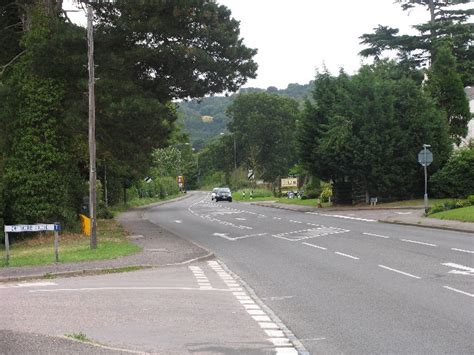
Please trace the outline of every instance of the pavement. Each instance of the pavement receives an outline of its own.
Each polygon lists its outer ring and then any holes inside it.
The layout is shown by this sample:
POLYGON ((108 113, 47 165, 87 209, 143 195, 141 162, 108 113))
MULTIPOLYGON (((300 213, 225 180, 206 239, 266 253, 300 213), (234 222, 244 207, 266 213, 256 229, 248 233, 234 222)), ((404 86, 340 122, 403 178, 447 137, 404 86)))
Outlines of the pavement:
POLYGON ((384 207, 380 206, 368 207, 339 207, 319 208, 306 206, 285 204, 272 201, 256 202, 252 204, 261 206, 270 207, 294 211, 305 212, 311 212, 318 213, 322 215, 333 215, 369 219, 373 219, 383 223, 389 223, 447 230, 474 233, 474 223, 439 219, 426 217, 424 215, 424 206, 408 207, 384 207))

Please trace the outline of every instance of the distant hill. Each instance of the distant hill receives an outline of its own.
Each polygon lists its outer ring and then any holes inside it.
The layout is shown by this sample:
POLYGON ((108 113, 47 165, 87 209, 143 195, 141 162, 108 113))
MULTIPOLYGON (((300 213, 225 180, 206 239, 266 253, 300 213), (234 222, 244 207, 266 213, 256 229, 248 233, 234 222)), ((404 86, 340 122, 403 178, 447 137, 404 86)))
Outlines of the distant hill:
MULTIPOLYGON (((190 135, 190 140, 193 146, 198 149, 206 145, 209 140, 227 131, 227 124, 230 120, 226 115, 227 108, 233 101, 237 94, 226 97, 220 96, 206 97, 200 100, 193 100, 179 103, 178 114, 179 112, 179 121, 184 127, 185 132, 190 135)), ((245 88, 240 90, 240 93, 263 92, 273 93, 284 96, 290 97, 302 103, 312 88, 312 82, 305 85, 295 84, 289 84, 287 88, 279 90, 275 87, 271 86, 266 89, 254 88, 245 88)))

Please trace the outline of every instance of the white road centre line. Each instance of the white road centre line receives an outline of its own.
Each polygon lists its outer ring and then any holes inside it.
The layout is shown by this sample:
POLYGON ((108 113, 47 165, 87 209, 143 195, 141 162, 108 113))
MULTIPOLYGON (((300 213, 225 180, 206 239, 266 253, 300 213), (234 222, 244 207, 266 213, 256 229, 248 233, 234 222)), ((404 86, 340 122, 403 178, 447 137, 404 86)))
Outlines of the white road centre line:
POLYGON ((447 286, 443 286, 443 288, 456 292, 461 294, 466 295, 470 297, 473 297, 474 299, 474 294, 471 294, 467 292, 463 291, 447 286))
POLYGON ((403 275, 411 277, 417 279, 421 279, 421 277, 416 276, 399 270, 395 269, 382 265, 378 265, 379 267, 398 273, 403 274, 403 275))
POLYGON ((361 233, 365 235, 372 236, 382 238, 388 239, 391 237, 387 236, 381 235, 370 233, 361 233))
POLYGON ((470 250, 467 250, 455 248, 451 248, 451 250, 456 251, 467 253, 469 253, 474 254, 474 251, 470 250))
POLYGON ((359 260, 360 258, 354 256, 339 252, 335 252, 335 254, 336 254, 346 257, 356 260, 359 260))
POLYGON ((327 248, 323 247, 308 243, 304 242, 302 244, 316 248, 323 250, 327 250, 327 248))
POLYGON ((438 246, 435 244, 428 243, 424 242, 415 241, 406 239, 400 239, 401 241, 417 244, 429 246, 436 247, 438 246))

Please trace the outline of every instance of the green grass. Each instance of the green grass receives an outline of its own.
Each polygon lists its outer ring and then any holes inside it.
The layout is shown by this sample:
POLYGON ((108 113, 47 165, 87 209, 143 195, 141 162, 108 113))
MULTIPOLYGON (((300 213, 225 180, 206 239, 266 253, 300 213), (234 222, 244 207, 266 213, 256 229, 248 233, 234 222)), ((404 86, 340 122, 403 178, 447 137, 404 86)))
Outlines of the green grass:
MULTIPOLYGON (((68 233, 60 234, 59 249, 59 263, 68 263, 95 260, 111 259, 139 252, 141 249, 126 238, 126 233, 116 221, 112 220, 98 220, 98 230, 97 235, 98 247, 92 251, 90 248, 90 242, 89 238, 79 234, 68 233)), ((54 237, 50 232, 30 239, 17 242, 13 241, 10 251, 10 259, 9 266, 14 267, 52 264, 55 260, 54 253, 54 237)), ((4 259, 0 263, 0 267, 6 267, 4 259)))
POLYGON ((474 206, 470 206, 468 207, 458 208, 429 215, 430 218, 436 218, 444 220, 453 220, 465 222, 474 222, 474 206))
POLYGON ((92 340, 87 337, 84 333, 80 332, 78 333, 66 334, 65 336, 79 341, 86 342, 92 342, 92 340))
MULTIPOLYGON (((377 206, 386 207, 416 207, 423 206, 424 204, 424 200, 422 199, 414 199, 412 200, 407 200, 397 201, 386 203, 381 203, 377 204, 377 206)), ((445 198, 443 199, 429 199, 428 202, 429 206, 434 206, 439 204, 443 204, 446 202, 454 200, 449 198, 445 198)))
POLYGON ((181 194, 176 194, 178 195, 170 195, 163 198, 156 197, 152 198, 136 198, 129 201, 126 205, 122 203, 112 206, 109 208, 110 210, 113 214, 115 216, 120 213, 126 211, 131 208, 143 206, 158 202, 169 200, 175 198, 179 196, 181 196, 181 194))

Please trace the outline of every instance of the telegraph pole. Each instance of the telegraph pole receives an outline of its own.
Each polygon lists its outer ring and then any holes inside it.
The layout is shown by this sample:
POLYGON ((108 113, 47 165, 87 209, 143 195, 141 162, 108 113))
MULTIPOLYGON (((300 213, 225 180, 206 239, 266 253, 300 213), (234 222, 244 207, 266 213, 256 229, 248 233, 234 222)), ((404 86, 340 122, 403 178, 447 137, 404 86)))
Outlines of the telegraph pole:
POLYGON ((93 9, 89 1, 87 4, 87 29, 88 51, 89 90, 89 161, 90 165, 89 174, 89 207, 91 223, 90 238, 90 249, 97 249, 97 239, 96 232, 97 228, 96 211, 96 149, 95 126, 95 71, 93 54, 94 50, 93 27, 93 9))

